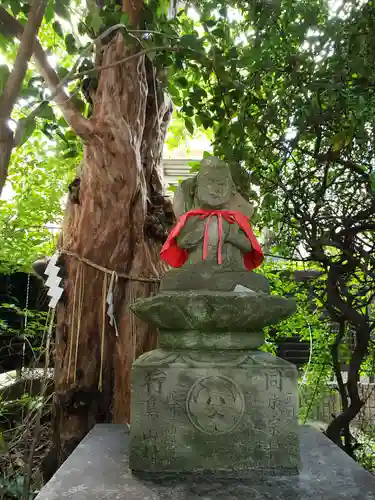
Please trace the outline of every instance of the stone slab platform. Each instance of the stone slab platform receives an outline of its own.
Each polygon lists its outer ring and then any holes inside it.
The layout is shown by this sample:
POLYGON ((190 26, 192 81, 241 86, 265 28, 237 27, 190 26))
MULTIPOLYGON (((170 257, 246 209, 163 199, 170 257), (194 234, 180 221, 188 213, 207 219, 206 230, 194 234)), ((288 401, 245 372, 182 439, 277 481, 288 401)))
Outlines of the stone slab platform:
POLYGON ((99 424, 91 431, 38 495, 35 500, 193 500, 197 499, 208 500, 338 500, 375 500, 375 477, 368 473, 317 430, 308 426, 301 426, 301 455, 302 469, 299 476, 261 478, 257 476, 250 480, 217 481, 214 476, 198 478, 196 477, 184 478, 177 476, 160 478, 157 482, 134 477, 128 469, 128 430, 126 426, 110 424, 99 424))

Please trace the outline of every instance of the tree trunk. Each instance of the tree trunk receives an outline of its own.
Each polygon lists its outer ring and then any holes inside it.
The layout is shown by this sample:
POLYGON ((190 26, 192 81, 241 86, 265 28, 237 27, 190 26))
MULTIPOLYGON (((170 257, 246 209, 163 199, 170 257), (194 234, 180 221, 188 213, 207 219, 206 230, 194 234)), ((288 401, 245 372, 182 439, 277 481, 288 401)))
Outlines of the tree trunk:
MULTIPOLYGON (((354 441, 350 432, 350 424, 360 412, 365 402, 361 397, 359 391, 358 383, 361 366, 367 355, 370 338, 370 333, 369 318, 365 316, 352 307, 352 298, 348 292, 343 292, 344 287, 341 287, 342 298, 340 291, 340 283, 345 283, 344 276, 350 276, 355 268, 355 259, 350 256, 350 248, 346 253, 346 258, 348 258, 348 263, 342 266, 336 265, 331 265, 328 271, 326 288, 327 296, 327 309, 334 320, 338 320, 342 323, 345 322, 354 328, 356 336, 356 344, 349 365, 347 382, 346 386, 347 394, 350 404, 344 404, 342 412, 334 418, 327 428, 325 434, 336 444, 341 447, 352 457, 354 457, 354 441), (344 446, 341 438, 343 434, 345 438, 344 446)), ((346 391, 341 384, 340 393, 344 397, 346 391)))
MULTIPOLYGON (((170 207, 162 196, 161 166, 163 145, 172 107, 161 90, 155 87, 154 70, 150 62, 143 56, 101 72, 91 120, 94 132, 85 145, 84 162, 80 177, 79 202, 68 202, 62 237, 60 245, 64 249, 62 259, 66 275, 63 298, 58 307, 55 359, 55 384, 53 449, 45 462, 46 479, 61 464, 90 429, 98 422, 129 423, 130 405, 131 367, 135 358, 156 346, 156 332, 130 312, 129 303, 139 296, 149 296, 157 291, 158 279, 166 271, 159 259, 160 242, 156 241, 160 232, 144 230, 154 223, 161 225, 160 212, 170 218, 170 207), (118 331, 110 325, 105 301, 112 275, 95 266, 120 274, 114 293, 114 300, 118 331), (152 200, 158 200, 159 208, 156 215, 152 200), (138 277, 149 277, 151 281, 138 281, 138 277), (135 279, 127 279, 121 275, 131 276, 135 279)), ((138 48, 126 48, 121 34, 117 34, 104 49, 101 64, 107 65, 134 53, 138 48)))
POLYGON ((8 169, 10 161, 12 151, 13 147, 13 134, 6 123, 2 126, 4 127, 0 127, 0 196, 4 187, 8 174, 8 169))

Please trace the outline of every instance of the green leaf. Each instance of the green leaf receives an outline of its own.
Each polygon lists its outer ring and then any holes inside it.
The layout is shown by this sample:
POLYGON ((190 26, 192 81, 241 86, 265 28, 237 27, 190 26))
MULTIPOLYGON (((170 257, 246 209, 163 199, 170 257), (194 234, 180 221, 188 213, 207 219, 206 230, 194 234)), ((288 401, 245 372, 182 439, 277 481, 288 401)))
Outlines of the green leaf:
POLYGON ((26 87, 22 87, 22 88, 19 95, 20 97, 24 97, 28 98, 29 97, 38 98, 40 94, 40 90, 37 88, 32 86, 28 86, 26 87))
POLYGON ((52 24, 53 29, 57 35, 61 38, 64 38, 64 35, 62 27, 60 23, 56 21, 52 24))
POLYGON ((52 20, 54 16, 54 0, 49 0, 44 14, 45 19, 47 23, 50 23, 52 20))
POLYGON ((19 147, 23 145, 29 138, 32 135, 36 128, 36 121, 35 117, 31 118, 27 117, 29 118, 24 118, 19 121, 19 125, 23 127, 23 132, 21 140, 18 146, 19 147))
POLYGON ((331 141, 333 150, 335 151, 339 151, 341 150, 350 144, 352 138, 350 134, 347 130, 342 130, 333 136, 331 141))
POLYGON ((62 67, 59 67, 57 70, 57 74, 60 79, 62 79, 67 76, 69 72, 66 68, 62 67))
MULTIPOLYGON (((146 55, 147 57, 150 61, 154 61, 157 55, 157 52, 153 50, 150 50, 152 47, 152 45, 148 43, 143 43, 144 50, 149 50, 147 53, 146 55)), ((160 66, 163 66, 163 63, 161 62, 160 66)))
POLYGON ((191 135, 195 134, 194 133, 194 126, 193 122, 190 117, 185 117, 184 120, 186 128, 191 135))
POLYGON ((39 111, 38 115, 39 117, 48 120, 53 121, 55 120, 55 116, 53 111, 50 105, 46 102, 44 103, 43 103, 39 111))
POLYGON ((68 20, 70 19, 69 2, 69 0, 55 0, 54 3, 54 9, 57 15, 62 18, 68 20))
POLYGON ((84 112, 86 108, 86 106, 85 102, 77 97, 78 96, 73 95, 71 99, 71 100, 75 106, 80 112, 84 112))
POLYGON ((193 90, 190 94, 189 96, 190 102, 194 105, 199 105, 202 99, 203 98, 207 97, 207 94, 205 90, 198 86, 195 86, 193 90))
POLYGON ((13 40, 11 40, 0 33, 0 47, 1 51, 7 52, 8 48, 13 45, 13 40))
POLYGON ((262 208, 266 209, 270 208, 273 204, 275 202, 276 198, 272 193, 266 193, 263 198, 262 203, 262 208))
POLYGON ((232 47, 229 51, 228 53, 228 57, 231 59, 233 59, 237 60, 239 56, 238 51, 236 47, 232 47))
POLYGON ((127 13, 123 12, 122 14, 121 12, 120 23, 121 24, 122 24, 126 26, 130 25, 129 24, 129 15, 127 13))
POLYGON ((68 130, 65 134, 65 139, 68 141, 72 140, 76 140, 77 138, 77 137, 76 133, 72 130, 68 130))
POLYGON ((179 107, 182 106, 182 100, 179 91, 172 82, 173 81, 169 81, 169 91, 174 105, 179 107))
POLYGON ((77 52, 76 40, 75 40, 74 36, 70 33, 66 35, 65 40, 65 44, 68 54, 73 54, 77 52))
POLYGON ((211 127, 213 123, 213 121, 209 114, 204 112, 198 112, 198 115, 203 127, 206 129, 207 129, 211 127))
POLYGON ((0 65, 0 94, 2 93, 6 82, 9 76, 10 72, 8 66, 4 65, 0 65))
POLYGON ((211 32, 214 35, 219 39, 224 39, 226 38, 225 33, 222 27, 219 27, 217 28, 211 32))
POLYGON ((60 117, 57 121, 57 125, 60 127, 65 128, 67 127, 67 123, 65 119, 66 118, 60 117))
POLYGON ((81 35, 83 35, 87 33, 87 27, 84 22, 80 21, 78 25, 78 33, 81 35))
POLYGON ((177 77, 175 81, 177 85, 178 85, 183 88, 187 88, 189 85, 189 83, 186 77, 182 76, 181 77, 177 77))
POLYGON ((91 28, 94 32, 96 34, 98 33, 103 23, 103 20, 100 14, 100 11, 97 5, 95 0, 86 0, 88 12, 89 12, 88 16, 86 17, 85 24, 91 28))
POLYGON ((183 113, 189 117, 192 117, 194 114, 194 108, 190 106, 184 105, 182 109, 183 113))
POLYGON ((180 45, 185 48, 189 48, 195 50, 201 50, 202 46, 199 38, 198 35, 188 34, 183 36, 180 40, 180 45))
POLYGON ((375 171, 374 171, 372 173, 371 171, 370 177, 370 181, 371 189, 375 194, 375 171))
POLYGON ((170 4, 169 0, 159 0, 156 10, 156 14, 157 18, 161 18, 167 16, 170 4))
POLYGON ((78 156, 78 153, 76 148, 71 148, 73 149, 70 149, 63 154, 63 158, 66 159, 70 158, 74 158, 78 156))
POLYGON ((198 161, 190 161, 192 162, 188 162, 188 166, 190 166, 190 173, 195 173, 199 171, 200 167, 200 162, 198 161))
POLYGON ((22 8, 22 6, 21 2, 16 1, 12 1, 14 2, 11 2, 11 9, 14 16, 17 17, 20 12, 21 12, 22 8))

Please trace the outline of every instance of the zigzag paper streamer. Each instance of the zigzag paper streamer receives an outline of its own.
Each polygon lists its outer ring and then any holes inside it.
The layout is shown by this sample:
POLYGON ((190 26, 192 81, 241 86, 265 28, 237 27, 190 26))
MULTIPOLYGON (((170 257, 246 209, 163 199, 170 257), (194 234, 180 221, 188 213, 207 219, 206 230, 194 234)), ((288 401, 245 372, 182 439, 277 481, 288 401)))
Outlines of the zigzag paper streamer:
POLYGON ((55 308, 63 293, 63 288, 59 286, 61 284, 62 278, 58 275, 60 268, 56 264, 59 257, 59 253, 57 251, 51 258, 47 266, 44 274, 48 276, 48 278, 45 284, 49 289, 47 295, 52 298, 49 303, 49 307, 53 309, 55 308))

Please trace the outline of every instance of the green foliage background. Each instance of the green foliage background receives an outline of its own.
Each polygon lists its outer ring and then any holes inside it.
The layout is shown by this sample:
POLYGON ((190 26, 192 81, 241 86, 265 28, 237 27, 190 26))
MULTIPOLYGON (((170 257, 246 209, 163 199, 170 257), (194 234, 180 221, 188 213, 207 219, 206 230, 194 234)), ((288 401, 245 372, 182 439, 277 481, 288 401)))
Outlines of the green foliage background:
MULTIPOLYGON (((179 146, 186 136, 204 132, 210 137, 215 154, 230 162, 238 188, 258 206, 254 222, 259 230, 265 226, 274 230, 276 237, 270 252, 293 260, 298 257, 306 268, 318 269, 323 275, 313 283, 316 291, 313 308, 307 291, 280 276, 282 272, 301 268, 302 264, 268 263, 262 269, 273 285, 274 293, 297 296, 299 313, 280 326, 277 335, 284 336, 299 333, 304 340, 313 341, 314 353, 305 376, 305 383, 321 387, 331 374, 330 348, 337 331, 322 313, 327 304, 325 284, 329 268, 346 265, 340 232, 373 222, 375 181, 374 167, 375 65, 375 9, 372 1, 347 0, 341 4, 324 0, 254 0, 233 2, 202 0, 189 4, 170 20, 167 15, 169 5, 164 1, 149 0, 145 3, 142 30, 133 30, 117 2, 106 0, 102 10, 91 0, 84 3, 73 0, 50 0, 40 34, 41 43, 50 53, 61 79, 69 75, 68 88, 72 99, 85 116, 90 117, 91 103, 85 90, 97 85, 97 73, 94 69, 93 41, 110 27, 117 26, 122 32, 128 44, 138 44, 158 68, 157 77, 174 102, 175 113, 168 140, 170 146, 179 146)), ((12 158, 9 181, 16 196, 0 203, 1 270, 27 269, 35 256, 52 251, 53 239, 45 224, 60 225, 63 212, 62 199, 81 159, 83 147, 62 118, 34 68, 31 64, 13 120, 26 120, 23 142, 12 158), (30 112, 39 106, 36 116, 30 119, 30 112)), ((373 265, 374 230, 364 228, 353 243, 353 254, 357 263, 343 278, 351 304, 361 315, 366 315, 373 296, 375 269, 373 265)), ((5 36, 0 36, 0 52, 3 58, 0 74, 1 89, 18 44, 5 36)), ((27 16, 28 2, 9 0, 0 4, 24 23, 27 16)), ((373 371, 372 343, 362 369, 369 373, 373 371)), ((340 353, 342 363, 349 361, 351 349, 343 342, 340 353)), ((266 348, 273 349, 270 336, 266 348)))

